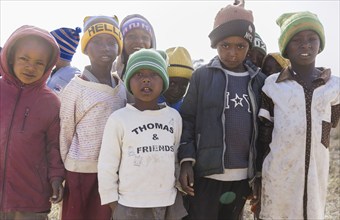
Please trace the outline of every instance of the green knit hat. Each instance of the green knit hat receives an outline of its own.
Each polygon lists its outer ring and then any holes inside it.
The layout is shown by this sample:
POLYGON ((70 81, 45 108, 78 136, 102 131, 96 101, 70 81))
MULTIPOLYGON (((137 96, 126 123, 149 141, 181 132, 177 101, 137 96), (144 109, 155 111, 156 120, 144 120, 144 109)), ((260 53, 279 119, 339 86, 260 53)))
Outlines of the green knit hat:
POLYGON ((308 11, 304 11, 302 12, 286 13, 281 15, 276 21, 277 25, 281 28, 281 35, 279 39, 279 45, 280 51, 283 57, 287 58, 285 51, 287 45, 293 36, 299 32, 306 30, 310 30, 314 31, 319 35, 320 39, 320 49, 319 53, 324 49, 325 45, 325 38, 323 25, 321 23, 316 14, 314 14, 308 11))
POLYGON ((163 88, 162 93, 163 93, 168 89, 169 85, 169 79, 167 71, 167 54, 163 51, 152 49, 145 49, 143 48, 131 54, 128 60, 126 68, 125 78, 124 82, 126 87, 128 91, 132 94, 132 92, 130 86, 130 82, 129 82, 132 76, 138 71, 142 69, 149 69, 154 71, 158 73, 162 79, 163 81, 163 88))

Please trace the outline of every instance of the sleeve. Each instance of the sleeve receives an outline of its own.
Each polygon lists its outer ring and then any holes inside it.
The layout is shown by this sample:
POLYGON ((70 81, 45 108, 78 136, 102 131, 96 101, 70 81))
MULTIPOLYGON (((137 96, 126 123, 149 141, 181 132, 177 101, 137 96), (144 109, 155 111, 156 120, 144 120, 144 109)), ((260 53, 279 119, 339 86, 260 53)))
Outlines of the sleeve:
POLYGON ((176 112, 177 113, 176 118, 177 119, 176 122, 177 128, 175 132, 175 147, 176 151, 175 158, 175 174, 177 180, 179 177, 179 172, 180 168, 179 167, 178 154, 178 150, 180 142, 180 140, 182 133, 182 119, 180 115, 176 112))
POLYGON ((112 114, 109 118, 105 126, 103 136, 101 148, 99 155, 98 162, 98 178, 99 192, 101 200, 102 205, 110 203, 118 200, 118 174, 121 158, 121 153, 122 141, 124 133, 123 131, 123 127, 119 119, 112 114))
POLYGON ((272 140, 273 122, 274 115, 273 114, 274 105, 271 99, 263 92, 262 93, 262 101, 259 113, 259 117, 258 124, 259 129, 257 142, 257 146, 256 151, 257 151, 256 162, 256 169, 257 173, 262 171, 262 164, 264 159, 269 152, 270 151, 269 144, 270 144, 272 140))
POLYGON ((274 104, 271 98, 267 96, 268 95, 264 92, 262 92, 261 97, 262 97, 262 101, 259 113, 259 117, 262 118, 264 118, 272 122, 273 122, 274 114, 274 104))
POLYGON ((59 114, 59 107, 58 105, 58 110, 55 116, 46 133, 47 149, 48 167, 49 171, 48 172, 49 181, 51 182, 56 179, 62 179, 62 181, 65 177, 65 171, 63 163, 60 155, 59 140, 60 125, 59 114))
POLYGON ((340 114, 340 104, 338 104, 331 107, 331 117, 332 127, 334 128, 339 124, 340 114))
MULTIPOLYGON (((339 87, 337 87, 336 90, 337 91, 335 99, 332 103, 331 110, 331 117, 332 127, 334 128, 338 125, 340 117, 340 94, 339 87)), ((335 78, 337 79, 336 84, 339 85, 339 78, 335 78)))
POLYGON ((191 78, 187 94, 185 96, 181 107, 180 112, 183 122, 182 134, 178 153, 178 157, 180 164, 186 161, 191 161, 195 164, 196 152, 195 130, 196 124, 197 105, 198 97, 198 75, 196 72, 191 78))
POLYGON ((78 99, 78 91, 75 91, 73 81, 71 81, 65 88, 63 92, 60 97, 61 102, 60 115, 60 152, 63 162, 65 162, 69 149, 70 148, 75 131, 77 120, 76 122, 77 113, 79 116, 80 112, 81 111, 77 111, 76 105, 78 99))

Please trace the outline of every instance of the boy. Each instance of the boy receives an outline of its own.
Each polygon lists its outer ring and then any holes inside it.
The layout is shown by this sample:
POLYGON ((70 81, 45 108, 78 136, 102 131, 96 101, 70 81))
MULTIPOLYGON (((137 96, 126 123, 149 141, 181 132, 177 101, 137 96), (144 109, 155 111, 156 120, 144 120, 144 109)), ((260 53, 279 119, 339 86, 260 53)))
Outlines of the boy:
POLYGON ((61 155, 65 165, 66 170, 65 189, 62 212, 62 219, 102 219, 109 220, 111 216, 111 211, 109 206, 101 206, 98 189, 97 168, 98 158, 105 124, 109 116, 116 110, 125 106, 126 102, 126 90, 124 84, 117 75, 112 75, 111 72, 112 63, 122 51, 122 37, 118 27, 118 22, 117 17, 101 16, 89 16, 84 19, 84 34, 81 40, 81 51, 89 57, 91 65, 86 66, 82 74, 74 77, 66 87, 61 95, 61 126, 60 141, 61 155))
POLYGON ((329 168, 329 153, 330 129, 338 124, 340 112, 340 97, 339 78, 331 75, 330 69, 315 67, 316 56, 325 48, 325 38, 323 26, 316 15, 307 11, 302 12, 288 13, 283 14, 276 20, 281 29, 281 35, 279 39, 279 46, 282 56, 290 60, 291 66, 280 73, 274 74, 268 77, 263 88, 263 102, 259 115, 263 120, 273 124, 273 130, 269 153, 264 159, 262 169, 262 197, 260 219, 324 219, 329 168))
POLYGON ((60 56, 56 65, 52 72, 51 76, 47 83, 48 87, 52 89, 56 94, 60 94, 65 87, 70 81, 73 78, 75 74, 80 74, 80 70, 78 68, 71 66, 71 62, 74 54, 76 51, 80 39, 79 34, 82 30, 78 27, 74 29, 70 28, 61 28, 54 30, 50 32, 56 40, 60 48, 60 56))
POLYGON ((284 69, 289 66, 290 63, 288 59, 282 57, 280 53, 268 53, 265 57, 263 61, 261 69, 263 73, 267 75, 268 76, 274 74, 272 73, 277 73, 282 71, 284 69))
POLYGON ((109 118, 105 128, 98 164, 98 170, 99 188, 102 204, 109 204, 113 213, 113 219, 180 219, 187 214, 182 203, 182 199, 175 186, 176 179, 175 170, 176 156, 182 129, 182 122, 179 114, 175 109, 157 103, 158 96, 168 89, 169 83, 167 72, 166 54, 162 51, 158 51, 151 49, 141 49, 130 56, 127 65, 125 84, 127 89, 135 98, 134 105, 129 104, 124 108, 116 111, 109 118))
POLYGON ((195 70, 191 79, 187 94, 181 107, 180 112, 183 119, 183 130, 179 152, 179 158, 181 166, 180 181, 184 190, 190 195, 189 219, 238 219, 242 213, 243 207, 247 198, 251 192, 248 181, 253 179, 255 175, 255 166, 256 150, 255 145, 258 133, 257 117, 258 111, 257 107, 260 103, 260 92, 265 78, 264 74, 260 73, 258 68, 252 69, 245 62, 247 53, 253 42, 255 34, 252 12, 243 8, 241 4, 236 5, 229 5, 219 11, 215 18, 214 28, 209 35, 212 48, 216 48, 218 55, 207 64, 195 70), (225 201, 219 202, 220 198, 226 192, 230 192, 231 197, 225 201))
POLYGON ((187 90, 188 85, 193 71, 193 66, 191 58, 189 52, 183 47, 174 47, 166 50, 169 60, 169 65, 167 69, 169 77, 169 87, 167 91, 162 95, 160 97, 158 101, 159 103, 166 102, 167 105, 178 110, 183 102, 183 98, 187 90))
POLYGON ((32 26, 26 25, 17 29, 10 37, 5 44, 2 53, 0 67, 1 76, 0 83, 0 119, 1 123, 0 138, 0 219, 46 219, 52 203, 57 203, 62 200, 63 190, 62 182, 64 178, 64 169, 59 150, 59 113, 60 103, 57 96, 46 86, 46 82, 59 56, 59 48, 53 37, 45 30, 32 26))
POLYGON ((263 61, 263 60, 267 53, 266 45, 258 34, 259 33, 255 33, 254 45, 253 45, 248 52, 247 57, 254 65, 261 68, 263 61))
POLYGON ((132 14, 125 17, 122 21, 120 25, 120 31, 122 32, 123 40, 123 49, 121 54, 113 64, 112 70, 117 72, 117 74, 122 78, 120 79, 125 80, 126 65, 128 61, 129 56, 136 51, 140 50, 142 48, 149 49, 151 48, 156 49, 156 38, 153 27, 149 21, 143 16, 139 14, 132 14))

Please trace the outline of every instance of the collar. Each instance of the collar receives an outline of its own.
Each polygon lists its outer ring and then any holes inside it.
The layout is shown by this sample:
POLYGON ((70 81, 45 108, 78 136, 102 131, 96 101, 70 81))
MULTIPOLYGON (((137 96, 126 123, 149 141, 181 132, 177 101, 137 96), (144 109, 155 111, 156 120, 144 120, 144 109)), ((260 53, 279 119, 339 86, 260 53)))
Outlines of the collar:
MULTIPOLYGON (((315 73, 313 77, 313 82, 320 81, 324 83, 326 83, 329 79, 331 75, 331 70, 328 68, 324 68, 320 67, 322 68, 316 68, 320 71, 316 71, 316 75, 315 73)), ((286 80, 296 80, 294 76, 296 73, 290 68, 292 67, 288 67, 284 69, 283 69, 279 75, 276 81, 277 84, 286 80)))

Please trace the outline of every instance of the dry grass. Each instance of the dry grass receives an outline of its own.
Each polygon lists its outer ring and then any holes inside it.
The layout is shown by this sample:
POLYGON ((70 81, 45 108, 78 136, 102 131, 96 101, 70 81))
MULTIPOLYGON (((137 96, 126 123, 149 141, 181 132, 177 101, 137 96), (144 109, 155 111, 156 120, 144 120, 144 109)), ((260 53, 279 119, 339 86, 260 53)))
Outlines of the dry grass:
MULTIPOLYGON (((331 134, 332 138, 331 140, 330 155, 330 172, 328 188, 328 192, 326 208, 325 219, 329 220, 334 219, 340 219, 340 188, 339 190, 340 182, 340 122, 336 129, 333 129, 331 134)), ((59 209, 58 205, 54 205, 50 214, 49 217, 50 220, 58 220, 58 215, 59 209)), ((253 215, 250 211, 249 204, 246 204, 244 216, 245 220, 253 219, 253 215)))

